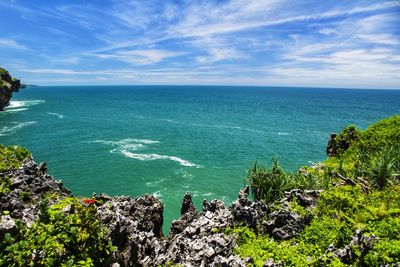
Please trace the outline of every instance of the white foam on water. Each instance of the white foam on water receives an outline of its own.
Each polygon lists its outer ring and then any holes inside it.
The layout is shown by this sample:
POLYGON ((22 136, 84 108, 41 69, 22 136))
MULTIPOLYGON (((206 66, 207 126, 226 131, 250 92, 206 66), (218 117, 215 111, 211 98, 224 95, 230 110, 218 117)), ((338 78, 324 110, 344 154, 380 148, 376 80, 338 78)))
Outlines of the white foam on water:
POLYGON ((27 110, 27 108, 31 106, 41 104, 46 102, 43 100, 27 100, 25 101, 11 100, 8 106, 5 107, 5 111, 8 112, 18 112, 27 110))
POLYGON ((10 104, 6 107, 9 109, 9 108, 13 109, 11 108, 17 108, 25 106, 25 103, 23 103, 27 101, 18 101, 12 100, 8 103, 10 104))
POLYGON ((289 133, 285 132, 279 132, 276 134, 281 135, 291 135, 289 133))
POLYGON ((116 141, 100 140, 94 140, 89 142, 94 143, 101 143, 113 145, 123 145, 133 143, 148 144, 152 144, 161 143, 158 141, 146 139, 142 139, 126 138, 128 139, 124 139, 116 141))
POLYGON ((16 112, 28 110, 28 108, 18 108, 14 109, 7 109, 6 112, 16 112))
POLYGON ((20 123, 16 122, 13 122, 14 126, 4 126, 1 128, 0 129, 0 136, 6 136, 14 133, 18 130, 27 126, 37 123, 38 122, 33 121, 31 122, 24 122, 20 123))
POLYGON ((89 143, 99 143, 109 145, 115 147, 109 151, 112 153, 120 153, 126 157, 135 159, 143 161, 164 160, 169 160, 177 162, 182 166, 199 168, 203 166, 201 166, 176 156, 161 155, 154 153, 136 153, 136 151, 146 148, 146 145, 157 144, 161 143, 159 141, 147 139, 127 138, 128 139, 117 140, 119 141, 99 140, 95 140, 87 142, 89 143))
POLYGON ((31 106, 45 103, 45 100, 24 100, 26 101, 20 100, 22 101, 15 100, 11 100, 8 106, 7 105, 7 109, 10 109, 23 107, 27 107, 31 106))
POLYGON ((148 187, 155 187, 159 185, 160 184, 166 180, 164 179, 163 179, 156 181, 152 182, 148 182, 144 184, 148 187))
POLYGON ((145 139, 137 139, 127 138, 129 139, 124 139, 116 141, 102 140, 95 140, 87 142, 89 143, 99 143, 118 147, 114 150, 119 150, 123 149, 128 150, 137 150, 145 147, 145 145, 150 144, 156 144, 161 142, 153 140, 145 139))
POLYGON ((58 114, 59 113, 48 112, 47 114, 58 117, 60 119, 64 118, 64 115, 58 114))
POLYGON ((161 199, 162 197, 162 193, 159 191, 155 191, 157 192, 154 192, 150 195, 152 195, 158 199, 161 199))
POLYGON ((156 154, 144 154, 134 153, 124 150, 119 151, 126 157, 135 159, 143 161, 163 160, 169 160, 177 162, 182 166, 199 168, 202 166, 193 163, 191 162, 175 156, 171 156, 156 154))

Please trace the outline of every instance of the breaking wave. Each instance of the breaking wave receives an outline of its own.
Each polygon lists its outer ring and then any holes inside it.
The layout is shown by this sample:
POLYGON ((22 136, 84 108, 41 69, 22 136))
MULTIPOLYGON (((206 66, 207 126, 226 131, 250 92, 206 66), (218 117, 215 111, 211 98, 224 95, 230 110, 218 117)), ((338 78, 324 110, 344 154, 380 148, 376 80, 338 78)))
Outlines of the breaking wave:
POLYGON ((154 153, 136 153, 136 151, 141 150, 148 147, 146 145, 159 144, 160 142, 155 140, 129 138, 116 141, 102 140, 98 140, 90 141, 90 143, 100 143, 108 145, 115 147, 109 151, 112 153, 119 153, 126 157, 142 161, 165 160, 169 160, 174 161, 178 163, 183 166, 190 167, 200 168, 201 166, 176 156, 163 155, 154 153))
POLYGON ((18 130, 25 127, 37 123, 34 121, 30 122, 24 122, 20 123, 16 122, 12 122, 13 125, 11 126, 4 126, 0 128, 0 136, 6 136, 14 133, 18 130))
POLYGON ((43 100, 27 100, 25 101, 11 100, 8 106, 5 107, 5 112, 18 112, 27 110, 30 106, 41 104, 46 102, 43 100))

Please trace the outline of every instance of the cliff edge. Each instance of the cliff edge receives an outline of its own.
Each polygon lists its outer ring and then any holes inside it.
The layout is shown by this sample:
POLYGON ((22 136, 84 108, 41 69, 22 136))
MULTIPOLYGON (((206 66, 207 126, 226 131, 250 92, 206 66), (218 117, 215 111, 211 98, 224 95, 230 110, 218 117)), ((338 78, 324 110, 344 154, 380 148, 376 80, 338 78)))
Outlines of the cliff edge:
POLYGON ((3 111, 6 106, 8 105, 11 98, 13 92, 18 92, 21 85, 20 80, 14 78, 10 75, 8 71, 0 67, 0 111, 3 111))

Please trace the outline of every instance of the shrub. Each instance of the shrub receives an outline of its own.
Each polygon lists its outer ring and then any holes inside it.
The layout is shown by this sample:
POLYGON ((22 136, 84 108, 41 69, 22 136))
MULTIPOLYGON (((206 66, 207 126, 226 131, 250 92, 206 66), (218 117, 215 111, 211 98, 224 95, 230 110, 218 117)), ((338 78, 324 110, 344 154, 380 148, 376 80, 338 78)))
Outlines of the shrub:
POLYGON ((290 181, 290 175, 284 172, 280 166, 277 159, 273 159, 271 169, 267 169, 263 166, 255 163, 253 167, 249 170, 248 175, 245 181, 250 185, 251 191, 255 200, 263 200, 267 202, 273 202, 281 197, 282 197, 284 190, 287 189, 290 181))
POLYGON ((22 161, 26 158, 30 157, 31 155, 29 151, 25 148, 19 146, 15 146, 5 147, 1 145, 0 146, 0 172, 10 169, 14 169, 19 168, 22 161))
POLYGON ((65 198, 58 203, 50 207, 42 208, 42 212, 47 214, 41 217, 47 220, 38 221, 30 227, 22 227, 18 235, 13 237, 8 233, 2 245, 3 248, 0 253, 0 266, 99 266, 106 260, 110 252, 114 249, 109 241, 104 237, 105 232, 100 223, 97 216, 97 211, 94 205, 83 203, 82 199, 74 198, 65 198))

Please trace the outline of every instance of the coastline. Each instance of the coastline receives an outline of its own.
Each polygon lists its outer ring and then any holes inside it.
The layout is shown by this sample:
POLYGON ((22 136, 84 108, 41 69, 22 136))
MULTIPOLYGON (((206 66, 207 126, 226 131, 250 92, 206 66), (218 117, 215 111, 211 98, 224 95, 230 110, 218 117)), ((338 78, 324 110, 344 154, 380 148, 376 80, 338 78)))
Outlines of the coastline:
MULTIPOLYGON (((346 177, 344 173, 350 174, 354 167, 354 153, 360 149, 378 150, 372 159, 380 161, 379 149, 387 153, 398 146, 398 129, 400 125, 400 115, 377 122, 364 131, 349 126, 337 135, 332 135, 326 152, 331 155, 326 161, 301 169, 295 174, 287 173, 276 166, 269 170, 257 169, 258 175, 273 175, 274 179, 292 179, 293 175, 310 179, 314 177, 316 184, 310 184, 310 180, 295 184, 283 184, 276 188, 277 195, 268 193, 254 202, 247 199, 251 190, 255 199, 260 197, 254 193, 257 180, 251 180, 250 187, 240 190, 237 200, 228 207, 220 200, 203 201, 202 211, 196 211, 189 193, 184 196, 181 207, 181 217, 173 222, 168 236, 164 237, 162 231, 164 206, 156 197, 147 195, 135 198, 123 196, 110 197, 104 194, 94 195, 90 198, 73 197, 70 191, 48 174, 46 163, 36 164, 27 150, 17 147, 1 148, 1 213, 0 234, 11 247, 0 251, 4 253, 0 266, 6 265, 17 251, 9 249, 14 245, 27 243, 13 243, 21 237, 20 242, 26 242, 19 233, 34 233, 42 227, 48 231, 56 224, 67 230, 68 239, 64 240, 63 246, 73 246, 60 254, 51 255, 47 250, 60 242, 57 238, 50 242, 56 242, 48 248, 44 247, 39 254, 34 250, 35 257, 28 257, 26 263, 35 262, 39 264, 50 257, 61 262, 80 258, 89 266, 100 264, 108 266, 170 266, 175 265, 194 266, 273 266, 286 265, 295 260, 299 263, 311 259, 316 265, 322 262, 348 264, 352 262, 366 262, 370 265, 399 262, 399 254, 394 253, 386 247, 397 238, 396 233, 388 235, 380 230, 391 231, 400 220, 397 215, 400 185, 397 174, 384 178, 365 172, 366 178, 346 177), (96 242, 104 248, 97 252, 98 245, 79 252, 74 247, 75 232, 70 232, 70 227, 94 234, 78 242, 96 242), (261 242, 267 242, 268 246, 259 251, 261 242), (77 221, 66 227, 65 223, 73 218, 77 221), (311 252, 316 245, 325 250, 311 252), (340 232, 344 239, 340 241, 335 239, 340 232), (358 217, 360 212, 366 213, 362 219, 358 217), (266 201, 267 196, 275 196, 272 200, 266 201), (387 200, 390 206, 381 207, 387 200), (269 253, 275 254, 274 258, 268 258, 269 253), (279 245, 286 254, 280 254, 279 245), (390 223, 384 226, 375 222, 390 223), (337 159, 342 159, 345 163, 340 163, 337 159)), ((30 242, 43 242, 32 234, 30 242)), ((395 169, 399 163, 398 155, 394 154, 395 169)), ((30 246, 21 247, 22 251, 34 248, 30 246)), ((250 179, 254 175, 249 171, 250 179)), ((269 187, 260 187, 263 191, 269 187)))

